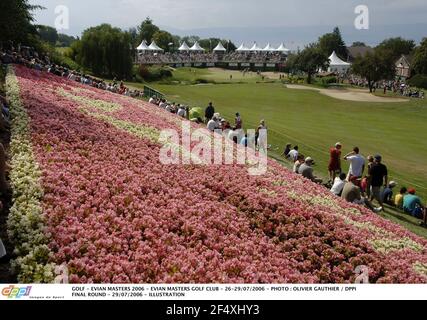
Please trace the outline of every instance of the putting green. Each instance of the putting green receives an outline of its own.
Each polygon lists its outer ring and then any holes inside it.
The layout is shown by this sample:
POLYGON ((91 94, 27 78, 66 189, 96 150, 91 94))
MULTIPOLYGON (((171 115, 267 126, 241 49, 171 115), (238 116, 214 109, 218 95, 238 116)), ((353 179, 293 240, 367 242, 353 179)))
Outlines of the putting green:
POLYGON ((241 112, 246 128, 256 128, 260 119, 265 119, 269 128, 269 143, 273 145, 272 155, 277 157, 286 143, 299 144, 302 154, 315 157, 317 164, 315 169, 320 176, 327 176, 327 164, 329 157, 329 147, 339 141, 344 144, 344 152, 349 152, 355 146, 359 146, 363 155, 381 153, 391 172, 390 176, 402 185, 416 187, 423 198, 427 198, 427 166, 425 162, 427 155, 427 103, 423 100, 415 100, 399 103, 377 103, 344 101, 325 96, 316 91, 287 89, 284 85, 278 84, 233 84, 202 86, 184 86, 156 85, 158 89, 174 100, 194 106, 205 107, 209 101, 213 101, 217 112, 232 120, 236 112, 241 112))

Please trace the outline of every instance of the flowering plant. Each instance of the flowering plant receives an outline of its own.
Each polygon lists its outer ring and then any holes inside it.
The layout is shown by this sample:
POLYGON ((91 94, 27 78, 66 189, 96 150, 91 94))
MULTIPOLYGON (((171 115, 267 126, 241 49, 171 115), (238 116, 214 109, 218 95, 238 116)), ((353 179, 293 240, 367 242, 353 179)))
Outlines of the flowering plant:
POLYGON ((370 282, 379 283, 427 283, 427 241, 371 213, 363 208, 334 197, 322 188, 287 170, 274 161, 269 161, 267 174, 260 176, 250 176, 245 165, 164 165, 158 160, 162 144, 158 139, 161 129, 179 129, 183 120, 144 102, 85 87, 48 74, 38 74, 22 67, 16 67, 17 78, 9 74, 8 88, 13 114, 12 176, 15 203, 9 221, 9 233, 15 241, 19 258, 16 262, 21 279, 45 282, 52 281, 54 266, 66 263, 72 283, 352 283, 356 278, 355 268, 365 264, 369 269, 370 282))

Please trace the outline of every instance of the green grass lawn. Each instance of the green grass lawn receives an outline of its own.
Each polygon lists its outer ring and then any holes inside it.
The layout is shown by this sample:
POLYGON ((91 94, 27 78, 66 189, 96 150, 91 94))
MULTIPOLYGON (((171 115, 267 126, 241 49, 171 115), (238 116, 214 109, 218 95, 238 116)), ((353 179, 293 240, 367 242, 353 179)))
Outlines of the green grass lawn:
MULTIPOLYGON (((269 142, 273 147, 269 155, 289 168, 289 163, 280 157, 286 143, 298 144, 303 155, 314 157, 316 161, 315 171, 318 176, 326 178, 329 155, 329 148, 339 141, 344 144, 344 154, 357 145, 364 156, 381 153, 390 171, 390 177, 399 183, 396 193, 401 186, 415 187, 425 203, 427 199, 427 166, 425 162, 427 155, 427 101, 414 99, 409 102, 395 103, 378 103, 345 101, 332 98, 315 91, 288 89, 280 83, 258 83, 261 79, 255 74, 242 80, 243 75, 238 71, 211 69, 182 68, 174 71, 174 78, 184 82, 200 78, 230 83, 212 85, 173 85, 149 84, 165 94, 170 100, 204 108, 209 101, 213 101, 217 111, 227 118, 232 120, 236 112, 241 112, 246 129, 257 127, 261 119, 266 119, 269 130, 269 142), (230 72, 234 72, 233 77, 234 84, 228 80, 230 72)), ((419 221, 392 208, 388 208, 384 217, 402 225, 417 234, 427 238, 427 230, 418 226, 419 221)), ((141 88, 143 85, 133 83, 132 86, 141 88)), ((348 170, 348 165, 344 162, 344 170, 348 170)))
MULTIPOLYGON (((234 119, 235 112, 240 112, 244 120, 245 128, 256 128, 261 119, 266 119, 269 130, 269 142, 273 147, 270 153, 271 157, 278 159, 286 143, 297 144, 304 155, 313 157, 316 161, 315 171, 318 176, 326 177, 329 157, 329 148, 339 141, 344 145, 344 153, 351 151, 354 146, 358 146, 364 156, 379 153, 383 155, 384 161, 390 171, 390 179, 398 180, 399 186, 415 187, 425 203, 427 196, 427 166, 425 162, 427 155, 427 102, 423 100, 415 100, 399 103, 375 103, 343 101, 331 98, 314 91, 287 89, 284 85, 277 83, 254 83, 189 86, 153 84, 155 88, 166 94, 170 100, 204 108, 209 101, 213 101, 217 111, 229 119, 234 119)), ((386 217, 405 226, 416 233, 427 237, 427 231, 417 226, 417 220, 392 210, 386 217)), ((348 170, 348 165, 344 162, 344 170, 348 170)), ((209 74, 208 70, 200 70, 209 74)))

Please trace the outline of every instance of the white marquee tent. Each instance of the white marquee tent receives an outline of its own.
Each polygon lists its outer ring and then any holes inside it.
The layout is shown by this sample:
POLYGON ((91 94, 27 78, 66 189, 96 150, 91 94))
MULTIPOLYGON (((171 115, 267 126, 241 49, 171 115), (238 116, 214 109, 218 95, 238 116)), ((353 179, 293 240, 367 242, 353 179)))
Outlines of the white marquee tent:
POLYGON ((290 50, 285 47, 284 43, 283 43, 275 50, 278 52, 286 53, 286 54, 290 52, 290 50))
POLYGON ((251 50, 247 47, 246 47, 244 43, 242 43, 239 48, 236 49, 237 52, 247 52, 251 50))
POLYGON ((149 51, 150 50, 145 41, 145 39, 137 48, 138 51, 141 52, 149 51))
POLYGON ((335 50, 329 58, 330 66, 329 64, 328 72, 347 73, 351 66, 351 64, 344 61, 338 57, 335 50))
POLYGON ((263 49, 263 51, 268 52, 273 52, 277 50, 269 44, 271 43, 266 44, 268 45, 263 49))
POLYGON ((252 52, 260 52, 264 50, 258 46, 256 42, 255 42, 251 49, 249 50, 252 52))
POLYGON ((200 45, 197 41, 196 42, 190 49, 190 51, 200 52, 204 52, 205 51, 200 45))
POLYGON ((155 42, 156 41, 153 41, 148 48, 149 48, 150 51, 160 51, 160 52, 164 51, 163 49, 158 46, 155 42))
POLYGON ((215 52, 225 52, 227 51, 224 47, 220 41, 217 46, 212 50, 215 52))
POLYGON ((178 50, 180 51, 184 51, 187 52, 191 49, 190 48, 186 42, 184 41, 178 50))

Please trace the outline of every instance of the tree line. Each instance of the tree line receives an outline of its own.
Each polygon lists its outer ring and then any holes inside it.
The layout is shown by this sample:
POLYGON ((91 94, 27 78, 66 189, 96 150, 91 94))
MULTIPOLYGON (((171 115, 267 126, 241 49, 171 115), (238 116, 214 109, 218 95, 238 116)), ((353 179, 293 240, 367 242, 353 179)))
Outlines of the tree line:
MULTIPOLYGON (((427 77, 427 38, 424 38, 420 45, 417 47, 415 41, 404 39, 400 37, 396 37, 385 40, 375 47, 372 52, 368 51, 365 55, 356 57, 352 64, 352 72, 355 74, 367 79, 371 93, 375 83, 381 80, 390 80, 395 78, 396 72, 396 61, 403 55, 413 55, 411 70, 413 75, 419 75, 423 77, 427 77)), ((348 53, 347 48, 340 31, 337 26, 333 31, 320 37, 317 42, 310 44, 297 53, 289 56, 287 65, 287 69, 291 72, 303 72, 307 74, 307 82, 310 84, 314 75, 321 69, 325 70, 329 65, 329 56, 334 50, 339 57, 345 61, 348 60, 348 53)), ((351 46, 366 46, 366 44, 360 42, 356 42, 351 46)))

